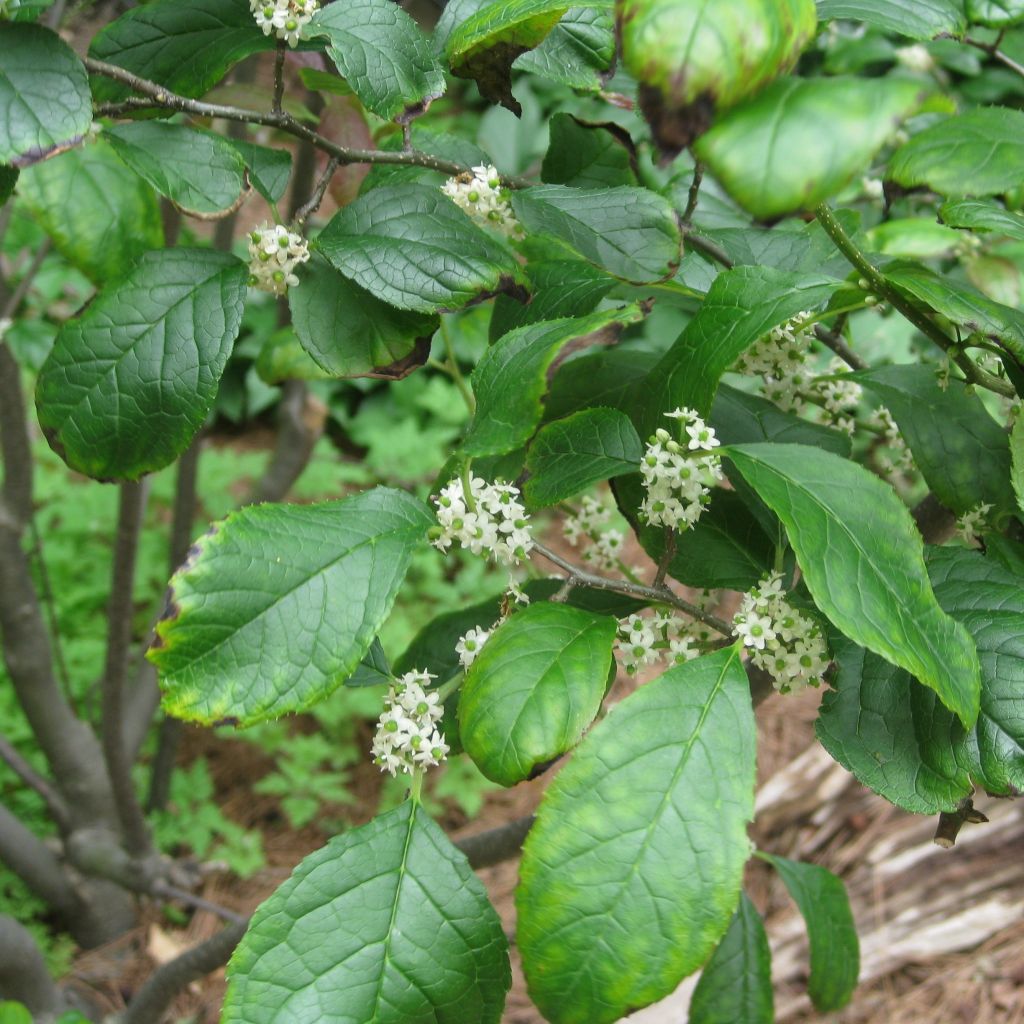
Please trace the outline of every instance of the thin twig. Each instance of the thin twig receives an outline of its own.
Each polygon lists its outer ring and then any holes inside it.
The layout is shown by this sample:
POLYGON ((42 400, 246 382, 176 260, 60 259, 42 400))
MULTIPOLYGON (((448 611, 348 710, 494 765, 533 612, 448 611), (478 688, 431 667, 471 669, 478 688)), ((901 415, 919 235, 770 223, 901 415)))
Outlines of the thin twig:
POLYGON ((296 211, 295 222, 299 225, 303 225, 307 219, 319 209, 331 181, 340 164, 340 160, 336 157, 332 157, 328 162, 326 167, 310 199, 296 211))
POLYGON ((120 493, 109 608, 105 670, 102 683, 102 743, 127 850, 135 857, 143 857, 150 852, 151 845, 147 828, 135 790, 123 734, 123 693, 127 675, 132 631, 135 565, 145 504, 145 485, 138 482, 125 482, 120 485, 120 493))
POLYGON ((665 526, 664 531, 664 549, 657 566, 656 574, 653 581, 653 587, 658 588, 664 587, 667 573, 676 552, 676 533, 672 528, 665 526))
POLYGON ((820 324, 816 324, 814 328, 815 337, 854 370, 864 370, 869 368, 868 364, 855 353, 837 331, 832 331, 820 324))
POLYGON ((28 525, 36 567, 39 578, 41 603, 45 611, 49 627, 51 643, 57 675, 66 698, 71 706, 78 712, 75 702, 63 647, 63 642, 53 589, 43 547, 42 537, 39 530, 34 513, 29 519, 28 525))
POLYGON ((26 296, 51 247, 50 239, 45 239, 40 245, 31 262, 0 313, 0 320, 12 319, 26 296))
POLYGON ((651 602, 670 605, 684 612, 692 618, 709 626, 724 636, 732 636, 733 630, 729 624, 716 616, 681 598, 666 586, 650 587, 622 580, 616 580, 596 575, 572 564, 544 545, 535 543, 533 549, 565 572, 574 584, 612 592, 651 602))
POLYGON ((1002 38, 1002 33, 995 43, 989 44, 966 36, 961 40, 966 44, 981 50, 1020 76, 1024 78, 1024 66, 999 49, 999 43, 1002 38))
POLYGON ((248 918, 244 915, 169 883, 162 881, 157 881, 152 887, 151 894, 158 899, 169 901, 174 900, 198 910, 204 910, 224 920, 237 924, 247 925, 248 918))
POLYGON ((932 318, 928 310, 907 298, 879 272, 852 240, 827 204, 822 203, 815 209, 815 216, 836 247, 848 261, 866 280, 872 293, 886 300, 911 323, 943 351, 948 353, 964 373, 969 381, 1005 397, 1017 397, 1013 386, 981 369, 957 347, 955 343, 932 318))
POLYGON ((285 83, 284 82, 284 66, 287 44, 282 40, 278 40, 275 54, 274 77, 274 87, 272 109, 275 114, 281 114, 285 83))
MULTIPOLYGON (((179 111, 199 117, 215 118, 269 126, 308 142, 329 155, 337 157, 341 164, 387 164, 424 167, 452 176, 469 171, 466 166, 416 150, 408 151, 367 150, 340 146, 301 123, 285 110, 263 112, 232 106, 208 103, 180 96, 159 85, 111 64, 86 57, 83 62, 89 71, 120 82, 151 100, 150 106, 179 111)), ((532 183, 524 179, 513 177, 503 179, 512 188, 524 187, 532 183)), ((117 112, 109 107, 101 107, 95 113, 112 117, 117 112)), ((134 110, 145 104, 132 103, 128 109, 134 110)))
POLYGON ((65 801, 49 782, 30 765, 4 736, 0 736, 0 757, 23 783, 34 791, 44 800, 54 821, 63 832, 71 827, 70 815, 65 801))
POLYGON ((702 162, 696 161, 694 168, 693 176, 688 195, 687 204, 681 219, 682 225, 686 226, 690 225, 699 200, 699 193, 703 178, 704 172, 704 166, 702 162))

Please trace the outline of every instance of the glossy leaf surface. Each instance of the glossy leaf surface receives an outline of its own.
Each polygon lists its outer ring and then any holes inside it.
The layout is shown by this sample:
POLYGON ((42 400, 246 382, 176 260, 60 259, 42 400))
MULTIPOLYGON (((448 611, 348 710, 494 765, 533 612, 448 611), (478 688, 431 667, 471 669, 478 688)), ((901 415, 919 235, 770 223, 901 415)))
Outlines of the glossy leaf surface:
POLYGON ((962 4, 954 0, 816 0, 820 19, 840 19, 861 21, 889 32, 916 39, 931 39, 941 34, 959 35, 965 27, 962 4))

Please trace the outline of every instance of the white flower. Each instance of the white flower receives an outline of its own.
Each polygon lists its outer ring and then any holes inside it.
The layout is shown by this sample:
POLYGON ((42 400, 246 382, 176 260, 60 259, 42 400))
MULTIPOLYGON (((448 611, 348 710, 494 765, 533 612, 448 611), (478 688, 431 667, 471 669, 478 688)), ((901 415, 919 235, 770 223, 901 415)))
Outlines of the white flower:
POLYGON ((442 191, 481 226, 495 230, 508 237, 521 237, 524 231, 514 214, 506 193, 502 188, 500 176, 494 166, 480 165, 472 168, 472 173, 466 172, 449 179, 442 187, 442 191))
POLYGON ((446 551, 454 540, 475 554, 493 555, 502 564, 514 565, 526 558, 533 545, 527 513, 519 498, 520 492, 514 485, 498 482, 488 484, 480 478, 470 476, 470 496, 465 495, 462 478, 453 478, 434 500, 437 510, 438 527, 433 532, 432 542, 439 550, 446 551))
POLYGON ((826 642, 819 625, 792 606, 786 599, 781 584, 781 574, 772 573, 746 594, 733 620, 736 634, 751 653, 753 663, 771 675, 776 689, 784 693, 801 689, 807 685, 817 685, 829 664, 826 642))
POLYGON ((650 439, 640 464, 640 472, 646 493, 639 512, 650 525, 661 525, 683 530, 697 522, 710 497, 710 486, 723 478, 720 457, 712 451, 720 444, 714 432, 694 410, 683 408, 664 414, 669 418, 679 420, 687 437, 686 448, 665 429, 659 428, 650 439))
POLYGON ((972 508, 957 519, 956 531, 958 536, 967 544, 972 547, 980 547, 980 534, 990 527, 987 517, 993 506, 989 503, 981 503, 972 508))
POLYGON ((785 410, 799 412, 803 410, 809 377, 805 366, 810 350, 814 314, 810 311, 802 311, 795 316, 774 328, 748 348, 736 361, 731 369, 735 372, 762 377, 762 393, 785 410))
POLYGON ((919 43, 897 49, 895 55, 898 63, 909 70, 924 73, 932 71, 935 65, 934 59, 926 47, 919 43))
POLYGON ((394 776, 400 772, 409 773, 439 764, 446 759, 449 748, 436 724, 444 714, 438 693, 424 689, 432 678, 427 672, 411 671, 393 683, 385 699, 385 709, 379 720, 372 747, 374 763, 394 776))
POLYGON ((476 627, 471 629, 458 640, 455 648, 463 668, 469 668, 478 656, 482 648, 491 635, 490 631, 476 627))
POLYGON ((279 296, 284 295, 289 287, 297 285, 299 281, 293 271, 296 266, 309 260, 308 242, 299 234, 291 231, 283 225, 271 225, 265 222, 250 232, 248 242, 250 261, 250 285, 279 296))
POLYGON ((293 48, 298 44, 302 29, 312 18, 319 6, 317 0, 250 0, 251 12, 258 27, 268 36, 273 34, 293 48))
POLYGON ((884 198, 884 187, 882 179, 867 177, 866 176, 861 179, 862 190, 865 196, 872 200, 880 200, 884 198))

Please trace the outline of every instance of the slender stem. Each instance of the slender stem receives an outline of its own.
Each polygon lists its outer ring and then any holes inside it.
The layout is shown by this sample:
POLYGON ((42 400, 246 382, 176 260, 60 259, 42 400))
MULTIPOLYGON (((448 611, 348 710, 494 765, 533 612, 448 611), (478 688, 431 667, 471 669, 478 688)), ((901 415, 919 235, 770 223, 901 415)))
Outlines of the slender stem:
POLYGON ((28 526, 32 544, 32 549, 39 579, 41 603, 45 611, 49 628, 51 644, 56 669, 65 697, 71 706, 78 712, 72 691, 70 677, 63 648, 63 643, 53 590, 44 552, 42 537, 39 531, 34 513, 29 520, 28 526))
POLYGON ((461 686, 465 678, 465 673, 460 671, 456 675, 436 689, 441 704, 445 703, 461 686))
POLYGON ((108 619, 106 660, 102 688, 102 744, 127 849, 134 856, 143 857, 150 851, 151 845, 142 810, 136 795, 123 733, 123 694, 128 668, 132 631, 135 564, 145 504, 145 486, 138 482, 121 483, 108 619))
POLYGON ((831 331, 820 324, 816 324, 814 328, 815 337, 854 370, 861 370, 868 369, 869 365, 855 353, 837 331, 831 331))
POLYGON ((274 77, 274 87, 272 105, 272 109, 275 114, 281 114, 285 83, 284 82, 284 66, 287 44, 282 40, 278 40, 275 54, 274 77))
POLYGON ((816 208, 815 214, 822 227, 838 249, 850 263, 867 281, 872 292, 887 301, 944 352, 948 352, 963 372, 969 381, 1003 396, 1013 398, 1017 394, 1011 385, 984 371, 956 347, 955 343, 931 317, 927 309, 908 299, 880 273, 855 244, 828 206, 823 203, 816 208))
POLYGON ((319 180, 313 193, 309 200, 297 210, 295 218, 297 224, 302 225, 314 213, 319 209, 332 178, 340 165, 340 160, 336 157, 332 157, 328 162, 324 172, 319 180))
POLYGON ((666 586, 650 587, 627 581, 615 580, 593 574, 569 562, 542 544, 535 543, 533 549, 568 574, 574 584, 613 592, 659 604, 666 604, 684 612, 692 618, 709 626, 724 636, 731 636, 733 631, 729 623, 681 598, 666 586))
POLYGON ((46 239, 38 248, 29 266, 24 273, 15 289, 11 294, 0 313, 0 320, 12 319, 26 296, 51 247, 50 239, 46 239))
POLYGON ((676 533, 671 527, 665 526, 664 531, 664 549, 657 566, 656 574, 653 581, 653 587, 658 588, 664 587, 667 573, 676 552, 676 533))
MULTIPOLYGON (((158 84, 140 77, 112 64, 86 57, 83 62, 90 72, 121 82, 149 99, 148 103, 135 102, 126 108, 123 104, 96 108, 96 116, 114 116, 128 109, 136 110, 146 106, 174 110, 200 117, 209 117, 269 126, 309 142, 321 151, 338 158, 341 164, 388 164, 425 167, 452 176, 469 171, 467 166, 419 151, 393 151, 358 149, 340 146, 301 123, 285 110, 263 112, 232 106, 208 103, 177 95, 158 84)), ((510 187, 519 188, 531 184, 527 179, 510 177, 502 180, 510 187)))
POLYGON ((411 778, 409 797, 412 802, 417 804, 421 802, 423 782, 425 773, 423 769, 413 771, 411 778))
POLYGON ((999 49, 999 43, 1002 38, 1002 32, 999 38, 994 44, 989 44, 965 36, 961 42, 981 50, 1020 76, 1024 78, 1024 66, 999 49))
POLYGON ((226 921, 243 925, 247 924, 247 917, 186 890, 166 882, 158 881, 151 887, 151 892, 154 897, 167 901, 175 900, 195 909, 206 911, 226 921))
POLYGON ((474 416, 476 409, 476 399, 458 365, 453 344, 447 324, 442 315, 440 322, 440 331, 447 357, 446 364, 452 379, 459 390, 470 414, 474 416))
POLYGON ((32 789, 44 800, 54 821, 63 832, 70 828, 70 817, 66 803, 53 786, 28 763, 6 737, 0 735, 0 757, 25 785, 32 789))
POLYGON ((682 225, 686 226, 690 225, 699 200, 699 193, 703 178, 704 172, 704 164, 699 160, 695 162, 693 177, 688 194, 687 204, 681 219, 682 225))

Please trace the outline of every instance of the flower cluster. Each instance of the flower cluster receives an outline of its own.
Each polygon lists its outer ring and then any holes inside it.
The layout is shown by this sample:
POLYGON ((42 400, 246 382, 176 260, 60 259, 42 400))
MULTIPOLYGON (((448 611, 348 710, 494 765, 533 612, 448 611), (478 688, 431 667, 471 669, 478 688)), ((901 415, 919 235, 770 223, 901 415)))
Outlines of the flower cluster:
POLYGON ((456 645, 455 650, 464 669, 468 669, 477 658, 491 634, 491 630, 487 630, 477 627, 469 629, 466 634, 460 637, 456 645))
POLYGON ((268 36, 272 34, 292 47, 297 46, 302 27, 309 22, 319 7, 318 0, 250 0, 250 8, 258 27, 268 36))
POLYGON ((722 479, 721 458, 713 451, 720 444, 713 431, 693 409, 681 408, 665 415, 680 420, 683 441, 676 441, 666 429, 659 428, 650 441, 639 466, 646 494, 639 512, 649 524, 684 530, 696 523, 710 498, 710 486, 722 479))
POLYGON ((700 653, 691 623, 678 616, 662 611, 650 617, 634 614, 619 622, 616 644, 616 649, 627 672, 634 675, 641 667, 667 659, 674 665, 696 658, 700 653))
POLYGON ((738 358, 733 367, 734 372, 762 376, 764 395, 785 411, 801 412, 804 407, 805 395, 811 384, 811 377, 805 366, 810 353, 811 335, 807 324, 814 319, 811 311, 804 311, 775 328, 756 342, 738 358))
POLYGON ((385 699, 385 710, 380 717, 372 747, 374 763, 394 776, 400 772, 411 773, 439 764, 446 759, 449 748, 437 725, 444 712, 437 693, 424 690, 431 678, 427 672, 410 671, 393 683, 385 699))
POLYGON ((498 562, 508 565, 517 564, 526 557, 533 545, 527 513, 519 500, 520 490, 513 485, 498 481, 488 484, 482 479, 470 475, 470 494, 466 496, 463 480, 459 478, 452 479, 435 499, 439 528, 433 531, 432 543, 441 551, 447 551, 454 540, 475 554, 493 554, 498 562))
POLYGON ((989 528, 988 514, 994 507, 989 503, 980 503, 957 518, 956 531, 957 535, 969 546, 974 547, 980 546, 980 534, 989 528))
POLYGON ((307 262, 310 257, 307 241, 299 234, 291 231, 283 225, 270 225, 265 222, 253 230, 249 235, 250 277, 249 282, 252 286, 279 296, 284 295, 289 287, 300 283, 293 270, 298 264, 307 262))
POLYGON ((809 684, 816 686, 829 663, 826 643, 820 627, 815 621, 799 612, 786 600, 781 584, 781 574, 775 573, 764 579, 744 596, 740 608, 732 620, 736 633, 751 652, 753 663, 771 676, 776 689, 783 693, 799 690, 809 684))
POLYGON ((580 510, 574 515, 567 517, 563 525, 563 531, 566 538, 573 546, 577 546, 582 536, 593 539, 600 534, 600 528, 609 521, 611 509, 592 496, 587 495, 582 498, 580 510))
POLYGON ((890 412, 885 406, 878 406, 870 415, 867 421, 867 426, 876 432, 881 440, 891 453, 891 456, 883 454, 878 455, 879 465, 890 480, 913 473, 915 469, 913 456, 890 412))
POLYGON ((500 176, 494 166, 480 165, 472 168, 472 173, 465 172, 448 180, 442 187, 442 191, 472 218, 482 226, 496 230, 508 237, 522 237, 523 229, 514 214, 506 193, 501 187, 500 176))
MULTIPOLYGON (((856 428, 855 413, 863 394, 861 385, 847 378, 820 380, 815 383, 815 390, 823 404, 826 415, 831 425, 852 435, 856 428)), ((828 374, 838 374, 846 372, 848 368, 840 358, 834 357, 829 363, 828 374)))

